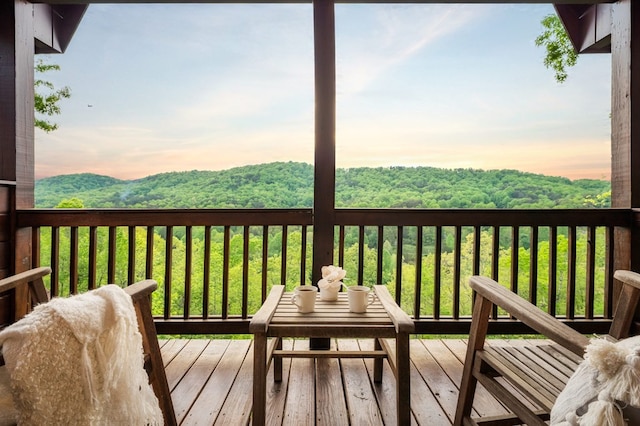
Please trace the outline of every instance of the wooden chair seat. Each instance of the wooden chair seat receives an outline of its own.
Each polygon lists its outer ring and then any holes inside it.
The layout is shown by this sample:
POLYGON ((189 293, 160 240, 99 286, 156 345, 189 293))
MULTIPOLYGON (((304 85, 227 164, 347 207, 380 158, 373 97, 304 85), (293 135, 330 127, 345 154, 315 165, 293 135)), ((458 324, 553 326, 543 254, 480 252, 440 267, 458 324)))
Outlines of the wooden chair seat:
POLYGON ((531 345, 514 347, 510 346, 495 346, 487 347, 478 355, 479 365, 486 365, 496 372, 495 377, 480 375, 483 386, 491 391, 497 391, 502 385, 495 378, 502 377, 511 384, 511 386, 532 401, 545 412, 550 412, 553 404, 582 359, 576 355, 555 344, 546 345, 531 345))
MULTIPOLYGON (((586 336, 582 335, 488 277, 475 276, 470 279, 470 285, 474 292, 475 299, 472 323, 454 425, 514 425, 518 424, 545 425, 558 396, 582 360, 585 349, 591 340, 586 336), (490 317, 495 305, 502 309, 551 341, 553 344, 525 345, 500 345, 487 344, 486 338, 490 317), (513 414, 475 419, 470 416, 477 383, 481 384, 513 414)), ((629 271, 617 271, 614 275, 623 285, 608 338, 614 341, 628 336, 637 303, 640 296, 640 274, 629 271)))

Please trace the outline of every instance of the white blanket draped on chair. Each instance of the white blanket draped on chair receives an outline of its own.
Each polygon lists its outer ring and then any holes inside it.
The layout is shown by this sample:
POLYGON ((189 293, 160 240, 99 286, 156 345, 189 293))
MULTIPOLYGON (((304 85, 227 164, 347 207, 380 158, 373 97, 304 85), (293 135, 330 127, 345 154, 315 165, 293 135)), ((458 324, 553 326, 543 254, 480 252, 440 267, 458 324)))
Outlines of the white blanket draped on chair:
POLYGON ((21 424, 67 424, 90 425, 115 424, 140 425, 163 425, 162 414, 145 372, 141 336, 137 326, 136 314, 130 297, 117 285, 108 285, 84 294, 65 298, 54 298, 49 302, 38 306, 24 318, 0 332, 0 344, 11 379, 12 392, 21 424))

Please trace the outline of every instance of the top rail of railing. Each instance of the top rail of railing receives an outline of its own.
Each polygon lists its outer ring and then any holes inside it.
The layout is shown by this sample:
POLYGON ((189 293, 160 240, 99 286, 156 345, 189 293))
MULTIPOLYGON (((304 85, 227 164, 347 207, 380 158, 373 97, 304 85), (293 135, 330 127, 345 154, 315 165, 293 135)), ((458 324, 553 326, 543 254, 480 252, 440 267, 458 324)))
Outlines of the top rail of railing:
MULTIPOLYGON (((632 224, 634 210, 622 208, 592 209, 403 209, 337 208, 335 216, 336 225, 373 226, 570 226, 619 226, 626 227, 632 224)), ((214 224, 222 226, 301 225, 312 225, 313 209, 25 209, 17 211, 17 227, 55 226, 193 226, 214 224)))
POLYGON ((311 225, 312 221, 312 209, 27 209, 17 211, 17 227, 55 226, 201 226, 213 224, 220 226, 311 225))

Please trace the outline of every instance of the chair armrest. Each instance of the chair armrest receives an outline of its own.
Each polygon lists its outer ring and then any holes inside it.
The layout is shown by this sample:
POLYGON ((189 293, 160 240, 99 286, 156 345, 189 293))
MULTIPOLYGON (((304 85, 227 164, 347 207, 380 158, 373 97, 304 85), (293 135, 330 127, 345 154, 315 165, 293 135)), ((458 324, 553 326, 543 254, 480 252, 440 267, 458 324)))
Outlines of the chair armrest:
POLYGON ((640 290, 640 274, 632 271, 626 270, 616 270, 614 273, 614 278, 624 283, 624 284, 632 286, 640 290))
POLYGON ((491 279, 483 276, 474 276, 470 278, 470 286, 476 293, 504 310, 534 330, 580 356, 582 356, 586 347, 589 343, 589 339, 540 309, 491 279))
POLYGON ((285 286, 281 285, 274 285, 272 288, 267 298, 262 305, 250 321, 249 329, 252 334, 259 333, 265 333, 268 327, 269 323, 275 312, 275 310, 285 290, 285 286))
POLYGON ((414 321, 396 304, 385 285, 375 285, 374 288, 376 295, 384 307, 390 318, 394 324, 397 333, 413 333, 415 329, 414 321))
POLYGON ((628 337, 631 330, 631 326, 634 320, 637 305, 640 298, 640 274, 627 270, 618 270, 614 272, 614 278, 620 281, 623 285, 617 298, 617 302, 613 312, 614 316, 609 333, 609 335, 617 339, 628 337))
POLYGON ((0 282, 0 293, 10 290, 19 286, 20 285, 38 280, 51 273, 51 269, 48 267, 38 267, 1 279, 0 282))
POLYGON ((133 284, 124 288, 124 291, 135 301, 139 299, 144 297, 148 297, 157 289, 158 285, 155 280, 147 279, 133 284))

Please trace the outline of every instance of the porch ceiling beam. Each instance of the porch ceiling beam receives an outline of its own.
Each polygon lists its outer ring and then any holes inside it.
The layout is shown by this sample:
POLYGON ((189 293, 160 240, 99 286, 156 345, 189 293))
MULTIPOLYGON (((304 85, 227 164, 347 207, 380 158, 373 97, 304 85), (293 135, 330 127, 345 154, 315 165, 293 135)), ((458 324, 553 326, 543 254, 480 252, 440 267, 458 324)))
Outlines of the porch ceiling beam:
MULTIPOLYGON (((549 0, 336 0, 335 3, 394 3, 401 4, 405 3, 444 4, 546 4, 589 5, 596 4, 613 3, 613 0, 557 0, 553 1, 549 0)), ((189 0, 185 1, 175 0, 36 0, 31 3, 62 4, 66 5, 75 4, 98 4, 102 3, 117 4, 145 4, 162 3, 185 4, 227 3, 313 3, 309 0, 244 0, 240 1, 228 0, 189 0)))

